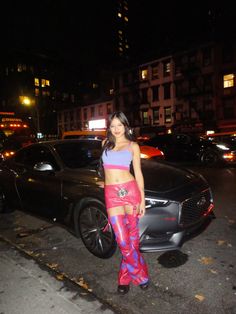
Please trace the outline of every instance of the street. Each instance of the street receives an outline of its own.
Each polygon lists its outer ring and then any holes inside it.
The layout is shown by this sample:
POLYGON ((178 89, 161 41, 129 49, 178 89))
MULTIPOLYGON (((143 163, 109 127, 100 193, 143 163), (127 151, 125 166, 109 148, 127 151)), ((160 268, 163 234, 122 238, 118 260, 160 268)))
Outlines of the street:
MULTIPOLYGON (((27 269, 35 268, 37 263, 43 267, 43 272, 48 271, 60 284, 54 283, 51 289, 55 289, 55 295, 62 284, 62 288, 69 282, 78 293, 89 295, 103 303, 105 314, 110 306, 115 313, 145 313, 208 314, 236 314, 236 207, 236 168, 208 168, 187 166, 193 170, 200 172, 211 185, 215 204, 214 212, 216 217, 202 233, 186 242, 180 251, 152 253, 145 253, 144 256, 148 264, 151 282, 150 287, 147 291, 143 291, 138 287, 132 286, 128 295, 122 296, 117 295, 117 277, 120 260, 118 249, 112 258, 103 260, 91 255, 84 246, 81 240, 77 239, 64 228, 55 223, 18 211, 13 213, 0 215, 1 262, 5 260, 5 270, 1 264, 0 277, 0 313, 8 314, 17 313, 29 313, 22 307, 15 311, 16 303, 4 294, 4 289, 9 286, 10 270, 14 265, 10 262, 6 266, 6 262, 13 253, 3 248, 8 246, 30 258, 27 262, 22 262, 27 269)), ((42 313, 40 304, 44 302, 50 302, 41 296, 41 303, 37 303, 38 299, 27 289, 24 296, 25 309, 28 309, 28 302, 32 302, 33 297, 38 307, 33 308, 32 313, 38 314, 42 313)), ((88 308, 84 307, 82 313, 93 313, 88 303, 88 308)), ((22 276, 18 276, 16 284, 21 287, 22 276)), ((60 313, 55 308, 46 313, 60 313)), ((95 305, 94 312, 98 313, 99 304, 95 305)), ((37 282, 32 282, 30 286, 34 287, 37 282)), ((69 314, 74 311, 64 311, 69 314)), ((75 306, 80 307, 78 302, 75 306)))

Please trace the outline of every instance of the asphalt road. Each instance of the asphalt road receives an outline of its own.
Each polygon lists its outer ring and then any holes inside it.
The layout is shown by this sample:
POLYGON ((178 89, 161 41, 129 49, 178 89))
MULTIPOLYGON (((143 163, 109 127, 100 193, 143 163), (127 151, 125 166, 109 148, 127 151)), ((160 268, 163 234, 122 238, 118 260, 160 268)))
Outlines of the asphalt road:
POLYGON ((18 211, 14 213, 0 216, 0 238, 18 250, 23 252, 50 272, 53 271, 55 277, 61 282, 68 281, 76 285, 99 300, 105 305, 111 306, 116 313, 147 313, 210 314, 236 314, 236 204, 236 168, 226 168, 210 169, 191 167, 193 170, 201 172, 211 185, 215 202, 215 213, 216 217, 206 229, 196 237, 186 242, 180 251, 161 253, 148 253, 144 254, 149 267, 151 282, 149 291, 142 291, 137 287, 132 286, 129 294, 124 296, 116 295, 116 281, 120 260, 120 255, 118 251, 112 258, 105 260, 94 257, 86 250, 81 241, 73 236, 66 230, 58 225, 18 211))

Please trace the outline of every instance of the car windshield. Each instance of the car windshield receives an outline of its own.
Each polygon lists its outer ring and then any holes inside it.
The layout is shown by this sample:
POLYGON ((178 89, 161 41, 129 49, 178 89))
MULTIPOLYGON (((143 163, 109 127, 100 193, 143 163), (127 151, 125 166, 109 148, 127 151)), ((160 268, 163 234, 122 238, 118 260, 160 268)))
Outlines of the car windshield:
POLYGON ((54 147, 56 150, 62 161, 66 167, 74 169, 88 166, 90 164, 99 159, 101 154, 101 141, 95 141, 90 140, 86 141, 74 140, 76 141, 72 141, 61 143, 56 144, 54 147))

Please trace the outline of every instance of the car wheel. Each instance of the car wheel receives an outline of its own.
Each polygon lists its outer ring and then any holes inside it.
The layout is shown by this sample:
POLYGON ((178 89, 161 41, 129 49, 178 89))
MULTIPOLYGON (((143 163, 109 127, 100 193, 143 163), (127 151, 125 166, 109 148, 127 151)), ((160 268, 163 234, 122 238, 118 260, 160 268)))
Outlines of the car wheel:
POLYGON ((100 258, 108 258, 112 256, 115 252, 117 247, 114 234, 111 226, 108 222, 105 207, 101 204, 97 202, 89 202, 82 208, 80 210, 78 214, 78 228, 79 234, 84 244, 89 251, 94 255, 100 258))
POLYGON ((219 157, 214 151, 210 150, 203 152, 203 154, 202 154, 200 159, 203 164, 208 165, 213 165, 219 162, 219 157))

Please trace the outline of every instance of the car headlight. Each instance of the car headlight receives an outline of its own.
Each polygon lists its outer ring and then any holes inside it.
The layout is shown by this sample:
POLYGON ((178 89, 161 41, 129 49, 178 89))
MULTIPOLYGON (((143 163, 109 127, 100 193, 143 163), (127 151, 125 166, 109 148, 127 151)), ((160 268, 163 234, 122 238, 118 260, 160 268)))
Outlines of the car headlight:
POLYGON ((216 145, 219 149, 224 150, 229 150, 230 148, 223 144, 218 144, 216 145))
POLYGON ((155 198, 145 197, 145 201, 146 205, 145 207, 146 209, 154 207, 158 207, 165 206, 170 202, 167 200, 157 199, 155 198))

